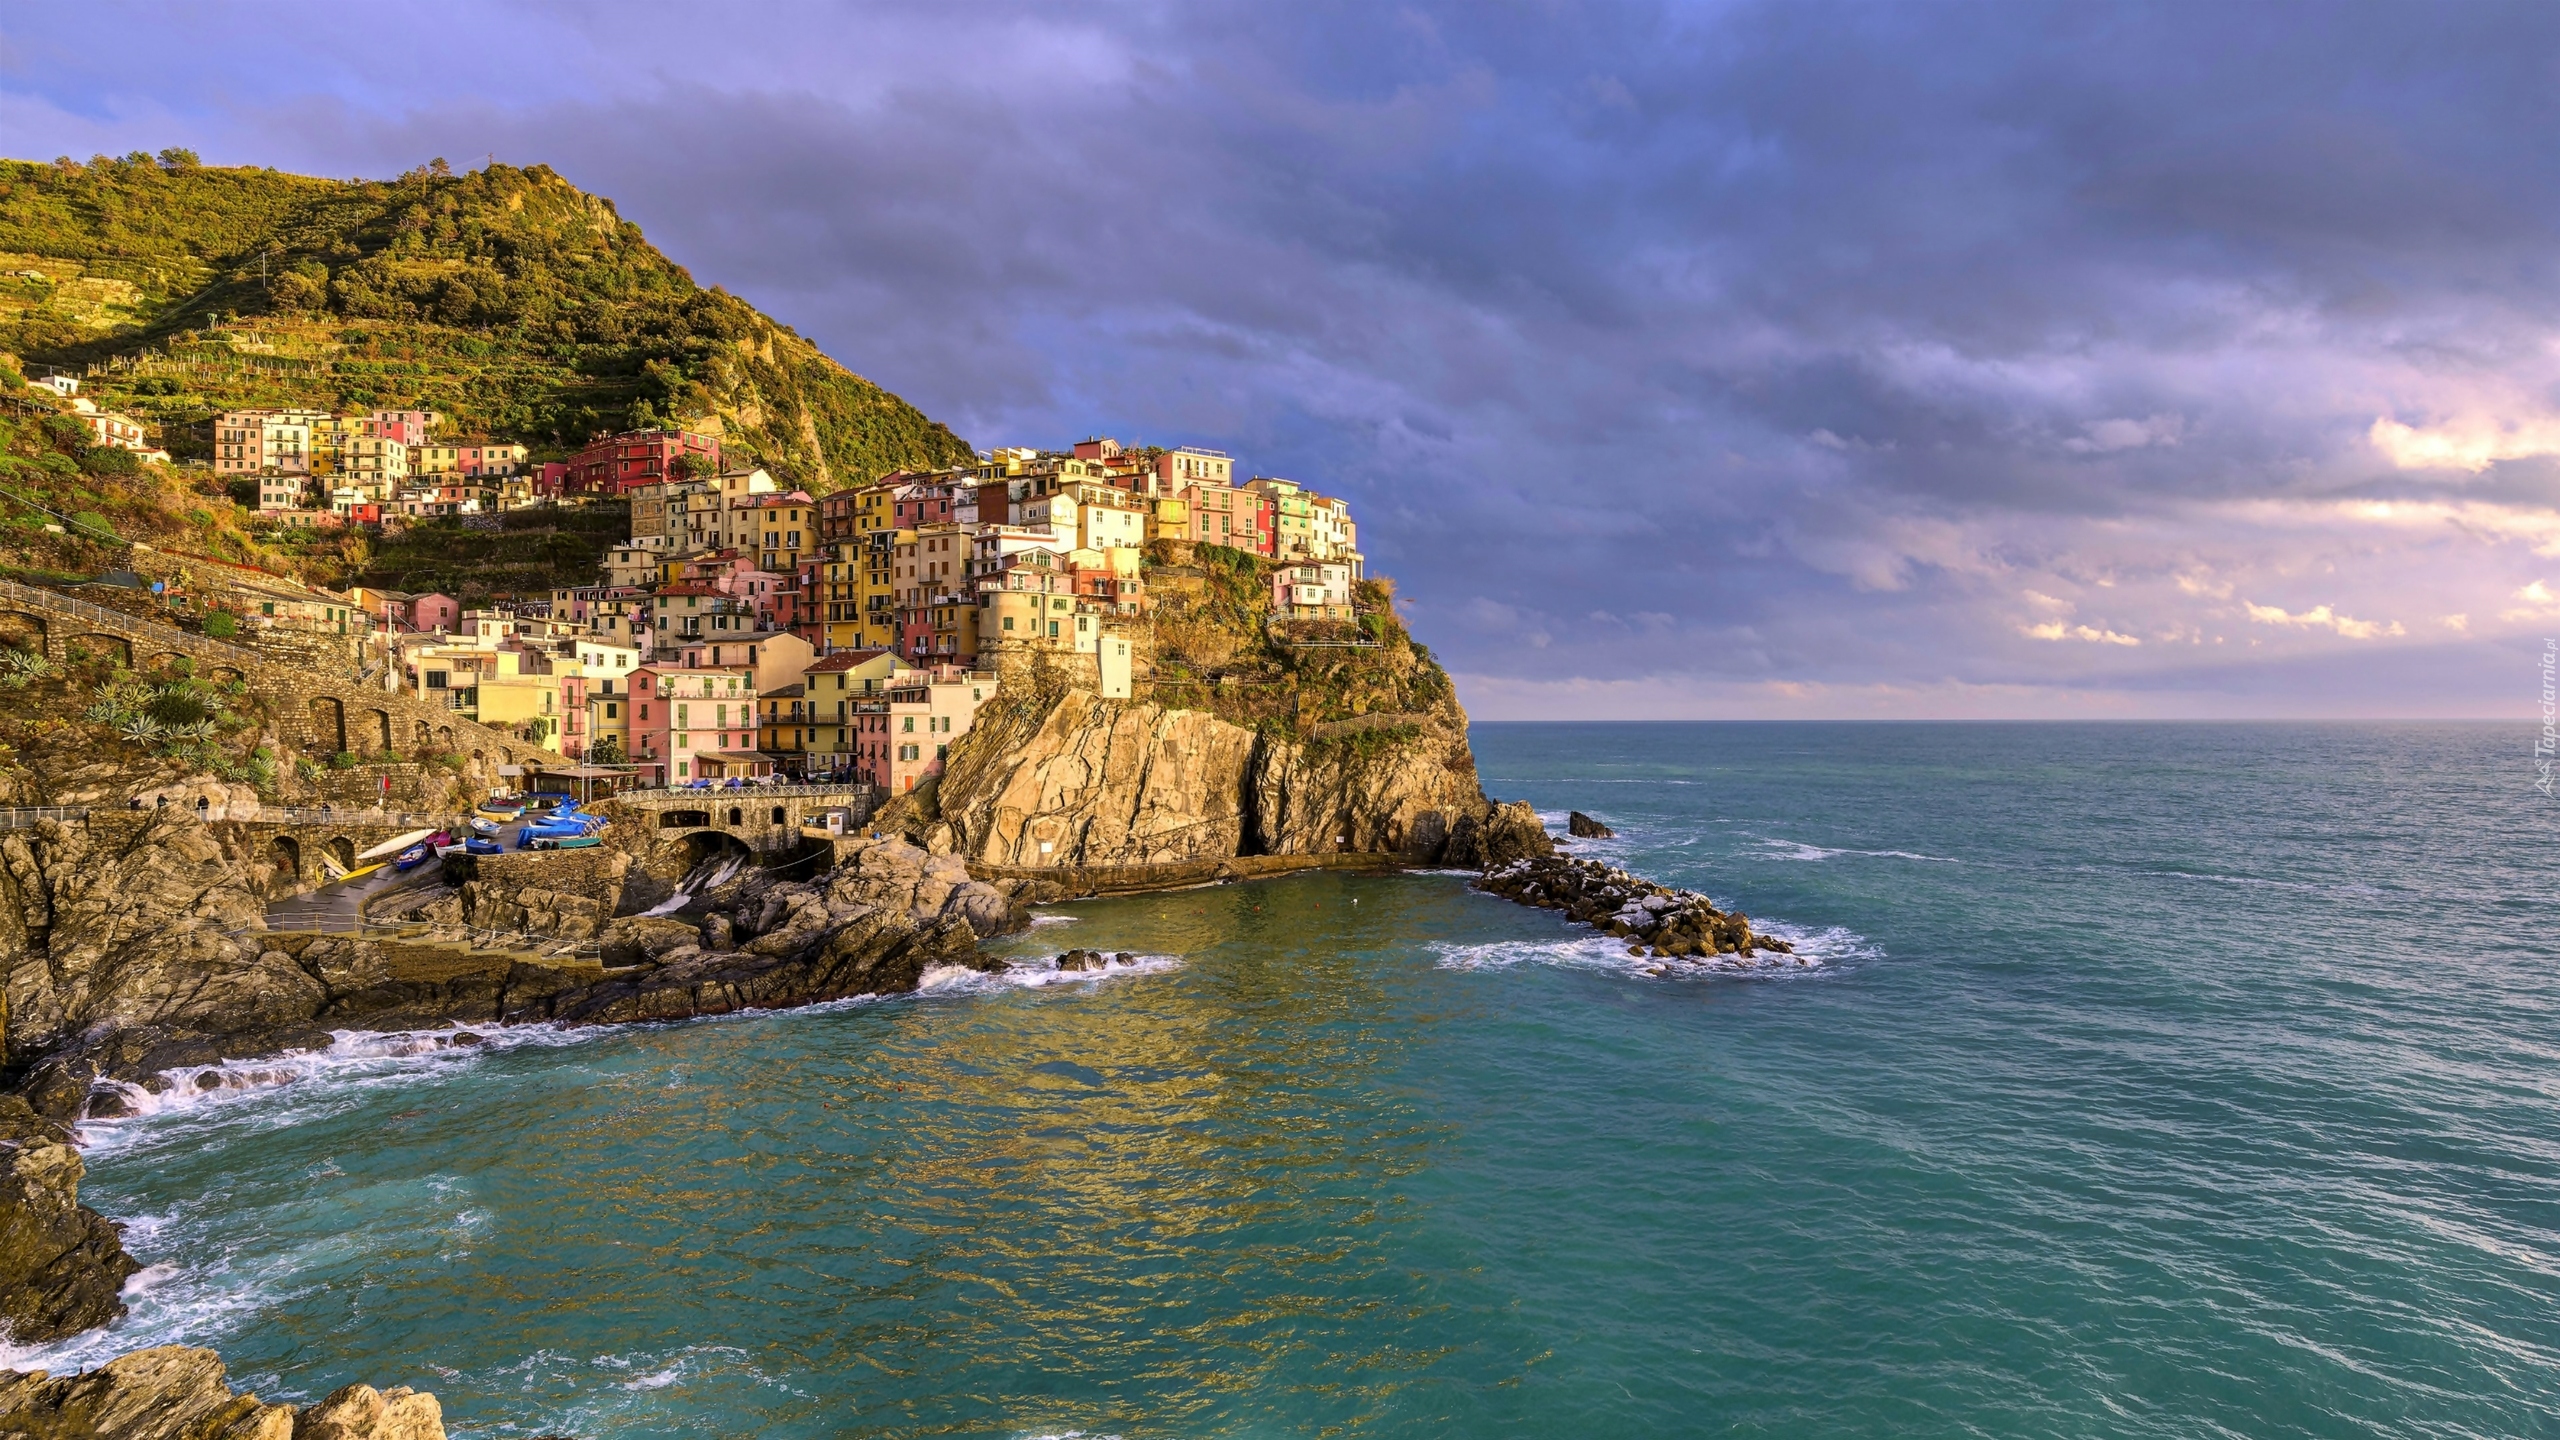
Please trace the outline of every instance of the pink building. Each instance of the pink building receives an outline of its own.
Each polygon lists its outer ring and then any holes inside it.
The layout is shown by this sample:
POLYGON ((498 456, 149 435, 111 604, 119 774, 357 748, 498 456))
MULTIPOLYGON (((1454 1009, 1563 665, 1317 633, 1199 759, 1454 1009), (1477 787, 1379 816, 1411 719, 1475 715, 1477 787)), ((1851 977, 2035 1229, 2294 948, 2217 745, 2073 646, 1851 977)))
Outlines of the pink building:
POLYGON ((443 418, 436 412, 417 410, 386 410, 373 412, 364 423, 363 432, 366 437, 395 440, 407 446, 423 445, 443 418))
POLYGON ((453 633, 459 630, 462 608, 456 598, 438 593, 413 596, 407 603, 402 618, 410 629, 419 632, 437 632, 453 633))
POLYGON ((745 666, 691 668, 653 663, 634 672, 631 688, 630 759, 657 785, 684 785, 694 781, 769 776, 773 763, 757 751, 756 689, 753 672, 745 666))

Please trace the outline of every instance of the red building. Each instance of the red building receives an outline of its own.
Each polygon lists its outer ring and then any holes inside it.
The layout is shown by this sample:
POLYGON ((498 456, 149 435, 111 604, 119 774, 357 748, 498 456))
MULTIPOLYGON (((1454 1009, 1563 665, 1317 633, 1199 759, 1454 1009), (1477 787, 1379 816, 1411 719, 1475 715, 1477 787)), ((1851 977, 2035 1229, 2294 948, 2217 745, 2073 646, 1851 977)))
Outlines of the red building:
POLYGON ((719 463, 719 443, 715 438, 686 432, 654 430, 629 432, 597 439, 568 459, 560 484, 561 493, 617 496, 641 486, 662 482, 671 476, 676 459, 689 454, 703 457, 715 473, 719 463))
POLYGON ((821 546, 856 537, 857 490, 843 490, 821 497, 818 502, 819 519, 818 536, 821 546))
POLYGON ((933 608, 929 606, 901 607, 898 613, 898 642, 896 649, 900 656, 910 661, 916 661, 933 653, 935 630, 933 608))
POLYGON ((954 501, 952 486, 942 484, 913 486, 910 493, 895 499, 893 503, 893 529, 916 529, 925 524, 950 522, 954 501))

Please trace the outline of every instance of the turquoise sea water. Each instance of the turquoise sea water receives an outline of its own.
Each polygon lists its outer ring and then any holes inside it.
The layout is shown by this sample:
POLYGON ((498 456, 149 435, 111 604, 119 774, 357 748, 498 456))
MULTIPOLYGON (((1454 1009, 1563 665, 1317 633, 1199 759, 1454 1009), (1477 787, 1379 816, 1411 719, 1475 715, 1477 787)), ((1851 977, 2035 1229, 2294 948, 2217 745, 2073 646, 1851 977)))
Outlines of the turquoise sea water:
POLYGON ((168 1338, 212 1344, 262 1392, 311 1398, 353 1378, 434 1389, 462 1434, 787 1436, 2524 1435, 2560 1433, 2560 989, 2554 970, 2553 804, 2537 795, 2521 726, 1479 726, 1488 789, 1609 819, 1621 838, 1582 848, 1744 908, 1824 962, 1776 979, 1654 980, 1547 915, 1472 894, 1457 877, 1314 878, 1070 906, 1016 949, 1085 945, 1167 958, 1136 973, 1036 987, 959 982, 910 999, 649 1029, 514 1038, 481 1054, 331 1058, 290 1083, 233 1092, 97 1132, 89 1191, 156 1268, 118 1331, 35 1357, 56 1364, 168 1338))

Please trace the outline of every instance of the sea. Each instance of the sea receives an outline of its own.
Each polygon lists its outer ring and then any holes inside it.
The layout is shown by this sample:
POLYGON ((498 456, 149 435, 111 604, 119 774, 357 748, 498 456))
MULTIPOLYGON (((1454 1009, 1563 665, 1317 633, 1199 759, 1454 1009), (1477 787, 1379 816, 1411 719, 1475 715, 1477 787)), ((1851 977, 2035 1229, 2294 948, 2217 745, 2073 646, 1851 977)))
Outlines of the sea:
POLYGON ((456 1435, 618 1437, 2530 1436, 2560 1434, 2560 971, 2555 971, 2555 819, 2523 724, 1482 724, 1473 735, 1488 792, 1600 817, 1618 833, 1571 848, 1744 911, 1806 960, 1751 974, 1656 974, 1560 918, 1472 892, 1461 874, 1323 875, 1057 906, 1004 947, 1029 967, 1004 978, 940 971, 914 996, 654 1027, 346 1037, 325 1054, 193 1073, 140 1118, 88 1126, 88 1201, 130 1225, 133 1313, 108 1331, 9 1358, 59 1371, 148 1343, 206 1344, 262 1397, 311 1400, 353 1380, 433 1390, 456 1435), (1057 973, 1038 958, 1074 946, 1130 955, 1101 973, 1057 973))

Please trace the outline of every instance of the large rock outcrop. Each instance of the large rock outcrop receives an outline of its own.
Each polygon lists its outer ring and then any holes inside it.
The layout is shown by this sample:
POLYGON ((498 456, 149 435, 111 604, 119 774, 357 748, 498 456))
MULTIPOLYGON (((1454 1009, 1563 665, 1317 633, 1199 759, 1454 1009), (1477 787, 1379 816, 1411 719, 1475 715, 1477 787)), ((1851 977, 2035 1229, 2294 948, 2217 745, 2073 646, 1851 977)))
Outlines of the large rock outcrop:
POLYGON ((0 1328, 14 1344, 48 1343, 118 1318, 126 1309, 119 1296, 125 1280, 140 1267, 122 1248, 120 1227, 78 1203, 78 1185, 85 1170, 67 1131, 41 1118, 18 1096, 0 1096, 0 1147, 5 1147, 8 1168, 0 1173, 0 1328))
POLYGON ((1205 712, 1170 708, 1152 702, 1106 700, 1084 689, 1000 700, 954 748, 933 798, 954 850, 981 865, 1011 868, 1083 868, 1164 865, 1244 855, 1388 854, 1426 863, 1445 859, 1453 836, 1482 824, 1492 810, 1478 786, 1462 713, 1453 700, 1429 712, 1370 716, 1316 727, 1296 737, 1245 729, 1205 712))
POLYGON ((1088 691, 1069 688, 1045 705, 1035 698, 996 702, 955 748, 937 792, 941 818, 953 828, 958 852, 983 863, 1011 867, 1169 863, 1249 853, 1256 734, 1204 713, 1104 700, 1088 691))
MULTIPOLYGON (((602 1023, 678 1019, 914 990, 928 967, 977 964, 977 941, 1027 924, 1023 906, 1005 891, 971 878, 963 861, 895 840, 839 840, 833 870, 806 882, 748 868, 704 896, 708 914, 602 920, 612 896, 580 895, 530 885, 547 874, 539 865, 495 866, 457 891, 421 892, 412 908, 429 929, 403 940, 250 932, 223 961, 230 983, 208 1004, 165 1003, 111 1015, 57 1041, 21 1081, 37 1110, 67 1120, 116 1099, 114 1084, 166 1085, 169 1071, 331 1044, 333 1030, 410 1030, 454 1024, 602 1023), (574 918, 594 928, 598 953, 482 945, 489 924, 531 917, 574 918)), ((611 886, 630 868, 616 856, 547 876, 564 885, 611 886)))
POLYGON ((380 1391, 365 1385, 347 1386, 307 1409, 268 1403, 230 1389, 220 1358, 208 1349, 165 1345, 134 1352, 77 1375, 54 1377, 45 1372, 0 1371, 0 1434, 34 1440, 445 1440, 441 1409, 433 1395, 402 1388, 380 1391))
POLYGON ((183 1018, 233 1027, 280 1023, 307 1013, 311 987, 290 965, 279 967, 235 934, 263 924, 258 873, 234 827, 208 826, 183 809, 100 813, 83 825, 43 819, 34 828, 0 833, 0 957, 6 957, 6 1058, 14 1066, 96 1024, 155 1024, 183 1018))

